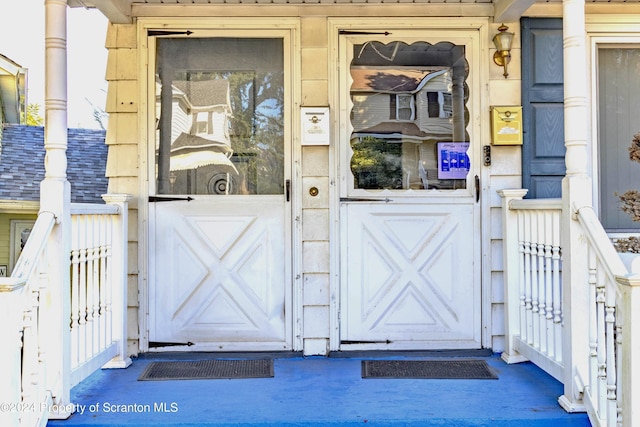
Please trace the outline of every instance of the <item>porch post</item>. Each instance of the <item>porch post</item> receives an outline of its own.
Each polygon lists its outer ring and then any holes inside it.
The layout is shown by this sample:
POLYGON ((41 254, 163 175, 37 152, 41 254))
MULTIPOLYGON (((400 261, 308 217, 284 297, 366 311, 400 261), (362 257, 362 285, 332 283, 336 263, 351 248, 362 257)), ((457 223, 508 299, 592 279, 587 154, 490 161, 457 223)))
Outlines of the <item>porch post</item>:
POLYGON ((640 410, 638 410, 637 403, 640 398, 640 366, 637 362, 640 357, 640 275, 639 268, 634 268, 629 275, 615 278, 622 289, 621 299, 622 303, 621 311, 623 315, 623 329, 621 346, 625 354, 617 360, 622 364, 620 371, 622 379, 616 394, 622 401, 622 417, 623 425, 628 426, 640 425, 640 410))
POLYGON ((70 314, 70 232, 71 228, 70 203, 70 185, 66 177, 67 161, 66 155, 67 141, 67 49, 66 45, 67 7, 67 0, 45 0, 45 128, 44 133, 45 161, 45 177, 40 186, 40 211, 52 212, 57 220, 47 243, 48 273, 47 287, 41 297, 42 322, 41 327, 43 347, 41 351, 46 366, 45 387, 50 392, 54 404, 59 405, 56 410, 50 413, 50 418, 67 418, 70 414, 58 409, 66 406, 70 403, 70 334, 69 330, 70 314))
POLYGON ((580 207, 592 205, 592 191, 591 180, 587 174, 587 125, 589 119, 588 102, 587 98, 588 86, 586 59, 585 0, 563 0, 564 89, 564 119, 566 175, 562 182, 562 228, 563 267, 562 271, 563 289, 563 339, 564 393, 559 400, 560 405, 569 412, 585 412, 582 396, 584 385, 582 380, 588 373, 588 363, 589 347, 587 326, 588 312, 588 289, 587 270, 584 264, 587 257, 587 249, 580 225, 573 215, 580 207))
POLYGON ((112 311, 113 320, 112 329, 113 339, 118 341, 118 355, 102 367, 106 369, 116 369, 127 368, 132 362, 127 353, 127 341, 128 319, 127 315, 128 303, 127 295, 128 279, 128 203, 133 197, 127 194, 106 194, 101 197, 108 204, 118 206, 120 214, 116 216, 113 226, 112 261, 111 273, 113 278, 112 282, 114 285, 112 297, 113 306, 112 311))
POLYGON ((505 348, 501 356, 506 363, 518 363, 528 360, 514 349, 514 338, 521 335, 520 313, 521 309, 520 290, 520 275, 521 268, 519 260, 518 222, 517 213, 510 209, 511 200, 522 200, 528 190, 524 189, 504 189, 497 192, 502 198, 502 208, 503 270, 504 296, 505 348))

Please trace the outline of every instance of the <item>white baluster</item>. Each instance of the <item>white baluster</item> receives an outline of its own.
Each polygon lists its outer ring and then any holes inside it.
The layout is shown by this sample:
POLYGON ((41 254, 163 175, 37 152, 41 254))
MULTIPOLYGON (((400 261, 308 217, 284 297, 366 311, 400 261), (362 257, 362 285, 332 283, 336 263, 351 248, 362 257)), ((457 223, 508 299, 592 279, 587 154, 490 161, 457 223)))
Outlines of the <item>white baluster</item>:
POLYGON ((607 373, 606 356, 605 315, 605 282, 600 271, 596 271, 596 304, 597 310, 596 314, 597 322, 597 356, 598 364, 596 389, 598 394, 596 398, 598 402, 598 412, 601 413, 606 407, 607 396, 606 395, 606 377, 607 373))
POLYGON ((107 286, 105 289, 105 310, 106 332, 105 339, 108 346, 113 340, 113 306, 113 290, 116 285, 116 279, 113 274, 112 262, 113 234, 113 229, 114 215, 109 215, 106 219, 106 235, 108 240, 105 246, 105 258, 104 256, 105 269, 104 269, 106 277, 105 283, 107 286))
POLYGON ((552 275, 553 299, 553 315, 555 346, 556 351, 555 360, 559 362, 563 362, 563 346, 562 342, 563 338, 562 321, 563 310, 562 305, 563 300, 562 295, 561 264, 561 246, 560 241, 561 235, 560 226, 561 214, 558 212, 553 214, 553 230, 552 255, 553 271, 552 275))
POLYGON ((520 323, 519 330, 521 339, 525 340, 527 335, 526 312, 526 292, 525 279, 526 275, 525 270, 525 254, 524 231, 524 220, 525 222, 524 212, 520 211, 518 213, 518 251, 519 263, 518 261, 519 269, 519 287, 518 289, 520 301, 520 305, 519 309, 520 315, 520 323))
POLYGON ((72 369, 78 366, 79 362, 79 322, 80 318, 79 307, 79 295, 80 253, 78 243, 78 229, 79 225, 77 216, 72 216, 72 234, 71 269, 71 310, 70 319, 71 365, 72 369))
POLYGON ((544 249, 545 267, 545 299, 544 328, 546 351, 550 358, 554 359, 556 355, 556 349, 554 345, 553 309, 553 284, 552 279, 553 265, 552 254, 553 226, 552 213, 548 211, 544 213, 545 233, 545 245, 544 249))
MULTIPOLYGON (((623 335, 623 328, 619 320, 616 323, 616 348, 617 364, 616 362, 617 377, 621 382, 623 377, 622 374, 623 370, 622 368, 623 364, 620 359, 622 354, 623 348, 622 344, 623 340, 622 333, 623 335)), ((618 389, 616 404, 616 410, 617 414, 616 419, 616 427, 623 427, 623 414, 622 401, 621 396, 622 388, 621 385, 618 389)))
POLYGON ((532 254, 531 235, 531 215, 527 210, 524 214, 524 270, 525 274, 524 278, 525 294, 525 305, 526 321, 525 326, 526 336, 524 337, 529 345, 533 344, 533 326, 532 303, 532 285, 531 272, 532 268, 531 263, 532 254))
POLYGON ((80 364, 88 359, 87 350, 88 335, 87 326, 87 262, 88 264, 86 247, 87 239, 87 231, 86 216, 81 216, 78 221, 78 228, 79 270, 79 297, 78 304, 79 322, 78 326, 79 330, 79 351, 78 358, 80 364))
POLYGON ((615 291, 611 283, 607 283, 606 306, 605 310, 606 334, 606 394, 607 402, 606 407, 607 421, 607 425, 611 427, 615 427, 617 422, 618 415, 617 408, 617 375, 615 351, 616 343, 614 335, 616 317, 615 300, 615 291))
POLYGON ((531 228, 530 236, 531 244, 531 309, 532 315, 531 319, 532 325, 532 344, 534 348, 539 349, 540 345, 539 302, 539 290, 540 286, 539 277, 539 273, 542 267, 539 264, 539 255, 540 247, 538 238, 539 236, 539 218, 538 211, 533 211, 530 218, 531 228))
POLYGON ((100 292, 98 288, 99 284, 98 282, 100 277, 98 268, 99 256, 99 251, 97 239, 97 235, 96 215, 90 215, 89 232, 87 235, 89 239, 87 247, 89 248, 89 273, 87 293, 89 297, 87 302, 89 314, 89 318, 86 322, 91 325, 89 329, 91 335, 90 348, 92 357, 99 352, 98 331, 100 327, 100 323, 98 317, 98 312, 100 308, 100 292))
POLYGON ((99 249, 99 347, 100 351, 106 348, 109 344, 106 339, 107 322, 107 291, 110 286, 107 280, 106 267, 106 260, 107 242, 108 238, 107 233, 107 219, 105 215, 99 215, 99 240, 100 244, 99 249))

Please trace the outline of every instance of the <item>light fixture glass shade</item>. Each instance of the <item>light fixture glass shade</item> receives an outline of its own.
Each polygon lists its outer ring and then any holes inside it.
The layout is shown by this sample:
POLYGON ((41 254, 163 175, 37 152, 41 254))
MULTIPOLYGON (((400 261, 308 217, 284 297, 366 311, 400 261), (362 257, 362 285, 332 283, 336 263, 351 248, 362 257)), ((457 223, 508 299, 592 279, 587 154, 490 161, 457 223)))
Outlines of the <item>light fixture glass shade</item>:
POLYGON ((494 36, 493 41, 495 46, 498 51, 510 51, 514 33, 507 32, 508 27, 503 25, 498 29, 500 32, 494 36))

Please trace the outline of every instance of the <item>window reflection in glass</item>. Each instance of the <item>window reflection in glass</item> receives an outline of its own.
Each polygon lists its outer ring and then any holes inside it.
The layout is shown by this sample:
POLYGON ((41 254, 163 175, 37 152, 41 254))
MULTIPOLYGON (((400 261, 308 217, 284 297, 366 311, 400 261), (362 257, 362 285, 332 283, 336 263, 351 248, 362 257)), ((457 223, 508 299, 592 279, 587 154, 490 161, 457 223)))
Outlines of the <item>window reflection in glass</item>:
POLYGON ((284 131, 283 100, 284 93, 283 44, 281 39, 206 38, 159 38, 157 42, 156 96, 157 104, 156 182, 158 194, 203 194, 224 195, 247 194, 284 194, 284 131))
POLYGON ((353 129, 351 136, 352 157, 350 163, 354 179, 354 188, 403 190, 448 189, 466 188, 466 177, 471 167, 467 153, 469 139, 466 129, 468 122, 466 77, 468 73, 468 65, 464 57, 464 47, 445 42, 434 45, 423 42, 408 44, 401 42, 382 43, 374 40, 354 46, 354 54, 350 69, 352 84, 350 91, 352 101, 351 122, 353 129))

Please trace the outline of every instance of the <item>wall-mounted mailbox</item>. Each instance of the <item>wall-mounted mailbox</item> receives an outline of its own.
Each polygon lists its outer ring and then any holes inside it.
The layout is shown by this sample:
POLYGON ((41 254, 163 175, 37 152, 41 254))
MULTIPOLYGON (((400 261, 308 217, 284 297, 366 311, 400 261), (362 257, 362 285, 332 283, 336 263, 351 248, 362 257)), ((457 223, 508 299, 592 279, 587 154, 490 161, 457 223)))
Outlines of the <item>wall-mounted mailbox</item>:
POLYGON ((302 145, 330 145, 330 122, 329 107, 302 107, 301 110, 302 145))
POLYGON ((492 145, 522 145, 523 141, 522 136, 522 106, 492 106, 491 111, 492 139, 492 145))

